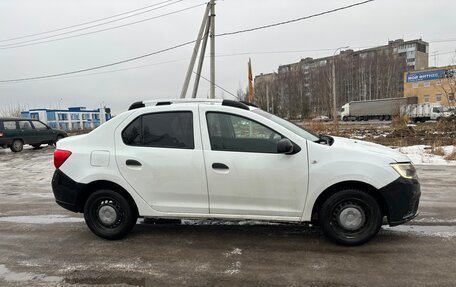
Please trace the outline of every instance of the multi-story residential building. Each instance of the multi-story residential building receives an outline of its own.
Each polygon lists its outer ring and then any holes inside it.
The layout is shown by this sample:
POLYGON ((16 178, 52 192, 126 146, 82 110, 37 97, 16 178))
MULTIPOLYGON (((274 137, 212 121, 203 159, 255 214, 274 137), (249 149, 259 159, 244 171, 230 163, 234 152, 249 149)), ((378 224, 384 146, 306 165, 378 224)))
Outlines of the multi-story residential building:
POLYGON ((456 66, 448 66, 444 67, 431 68, 419 71, 413 71, 404 73, 404 97, 418 97, 418 103, 436 103, 445 106, 449 106, 453 107, 456 106, 455 94, 456 92, 456 66))
MULTIPOLYGON (((378 99, 402 96, 404 87, 403 73, 409 71, 423 69, 428 67, 428 43, 420 39, 408 41, 400 40, 389 41, 387 45, 356 51, 350 49, 342 51, 338 55, 314 59, 306 58, 296 63, 279 66, 276 81, 278 96, 276 112, 293 117, 297 117, 314 113, 331 115, 333 102, 332 97, 333 93, 332 84, 332 68, 334 63, 335 71, 336 101, 338 108, 347 102, 358 100, 378 99)), ((261 107, 263 102, 260 98, 265 97, 261 82, 271 82, 263 80, 265 74, 255 77, 255 96, 261 107), (257 93, 257 81, 260 85, 257 93)))
POLYGON ((28 118, 38 119, 51 127, 67 130, 93 129, 112 118, 111 113, 109 108, 100 108, 92 110, 88 110, 84 107, 71 107, 65 110, 45 109, 33 109, 21 112, 21 117, 28 118))

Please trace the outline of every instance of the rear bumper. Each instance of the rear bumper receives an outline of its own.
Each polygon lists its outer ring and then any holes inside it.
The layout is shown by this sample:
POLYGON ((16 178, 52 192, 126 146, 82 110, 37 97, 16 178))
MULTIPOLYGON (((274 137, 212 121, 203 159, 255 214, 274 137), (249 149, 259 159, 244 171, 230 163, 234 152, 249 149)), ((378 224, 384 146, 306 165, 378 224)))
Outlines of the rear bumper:
POLYGON ((0 138, 0 146, 6 147, 11 145, 12 141, 12 139, 2 138, 0 138))
POLYGON ((390 226, 394 226, 399 225, 415 218, 418 214, 419 199, 421 194, 420 185, 417 179, 406 179, 401 177, 379 190, 386 202, 388 210, 388 221, 390 226))
POLYGON ((83 212, 83 206, 82 204, 84 196, 85 184, 78 183, 73 180, 57 168, 52 179, 52 187, 56 202, 61 206, 71 211, 76 212, 83 212))

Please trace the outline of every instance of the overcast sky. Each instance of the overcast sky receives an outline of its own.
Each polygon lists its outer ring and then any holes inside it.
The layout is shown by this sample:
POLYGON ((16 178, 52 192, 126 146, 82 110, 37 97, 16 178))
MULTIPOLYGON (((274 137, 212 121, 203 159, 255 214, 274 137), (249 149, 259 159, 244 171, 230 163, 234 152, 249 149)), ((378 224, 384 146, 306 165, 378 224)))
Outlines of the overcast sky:
MULTIPOLYGON (((365 47, 387 44, 388 39, 403 38, 407 40, 419 38, 429 42, 430 52, 429 65, 434 66, 434 51, 438 51, 437 65, 441 66, 453 63, 456 40, 454 13, 456 9, 456 0, 378 0, 367 4, 331 14, 282 26, 249 33, 219 38, 216 42, 216 55, 251 53, 249 54, 216 57, 216 83, 235 94, 237 89, 247 85, 247 62, 251 56, 254 75, 276 71, 279 65, 296 62, 305 57, 319 57, 332 55, 338 47, 349 46, 356 50, 365 47), (263 53, 259 52, 283 52, 279 53, 263 53)), ((125 27, 64 40, 29 46, 5 49, 5 45, 53 35, 49 34, 9 41, 4 40, 74 25, 107 17, 164 1, 160 0, 0 0, 0 80, 39 76, 72 71, 110 63, 142 55, 195 39, 202 19, 204 5, 183 12, 125 27)), ((94 108, 104 105, 112 108, 115 114, 125 111, 132 102, 145 99, 175 98, 179 96, 193 47, 193 45, 112 67, 75 75, 49 79, 12 83, 0 83, 0 107, 21 105, 29 108, 83 106, 94 108)), ((216 15, 216 34, 302 17, 357 2, 357 0, 334 0, 318 1, 296 0, 223 0, 217 2, 216 15)), ((184 0, 163 8, 117 22, 59 37, 69 36, 149 18, 204 3, 200 0, 184 0)), ((209 92, 209 84, 201 79, 198 97, 206 97, 209 92)), ((209 77, 209 60, 207 59, 202 75, 209 77)), ((217 88, 216 97, 221 97, 223 92, 217 88)), ((70 31, 65 29, 54 34, 70 31)))

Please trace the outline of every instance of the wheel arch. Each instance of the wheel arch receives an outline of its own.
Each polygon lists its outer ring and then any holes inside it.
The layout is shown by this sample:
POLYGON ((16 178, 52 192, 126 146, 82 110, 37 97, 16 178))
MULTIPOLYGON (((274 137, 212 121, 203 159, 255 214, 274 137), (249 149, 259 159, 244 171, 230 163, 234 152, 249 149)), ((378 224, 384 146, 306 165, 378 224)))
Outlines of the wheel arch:
POLYGON ((388 207, 384 198, 376 188, 369 184, 364 182, 358 181, 345 181, 334 184, 323 191, 317 198, 313 206, 312 211, 312 215, 311 220, 314 225, 318 222, 318 212, 325 201, 332 195, 340 191, 347 189, 357 189, 361 191, 365 192, 372 196, 377 202, 380 206, 382 215, 389 217, 388 207))
POLYGON ((85 204, 90 195, 94 193, 95 191, 103 189, 108 189, 118 193, 125 197, 128 202, 134 209, 137 215, 139 215, 138 207, 137 207, 136 203, 131 195, 121 186, 113 182, 105 180, 98 180, 90 183, 85 186, 82 192, 82 196, 79 199, 78 206, 79 212, 83 212, 85 204))

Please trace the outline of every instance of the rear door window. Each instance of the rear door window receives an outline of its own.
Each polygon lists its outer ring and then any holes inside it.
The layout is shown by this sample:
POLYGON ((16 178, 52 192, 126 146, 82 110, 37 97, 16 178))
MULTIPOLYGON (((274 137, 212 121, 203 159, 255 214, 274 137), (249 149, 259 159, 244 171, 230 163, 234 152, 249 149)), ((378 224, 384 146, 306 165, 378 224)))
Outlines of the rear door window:
POLYGON ((193 116, 191 111, 180 111, 178 112, 167 112, 146 114, 136 119, 122 132, 122 136, 124 143, 128 145, 148 147, 170 148, 187 149, 194 149, 193 116))
POLYGON ((29 121, 20 121, 18 122, 19 124, 19 129, 25 130, 29 130, 33 129, 29 121))

